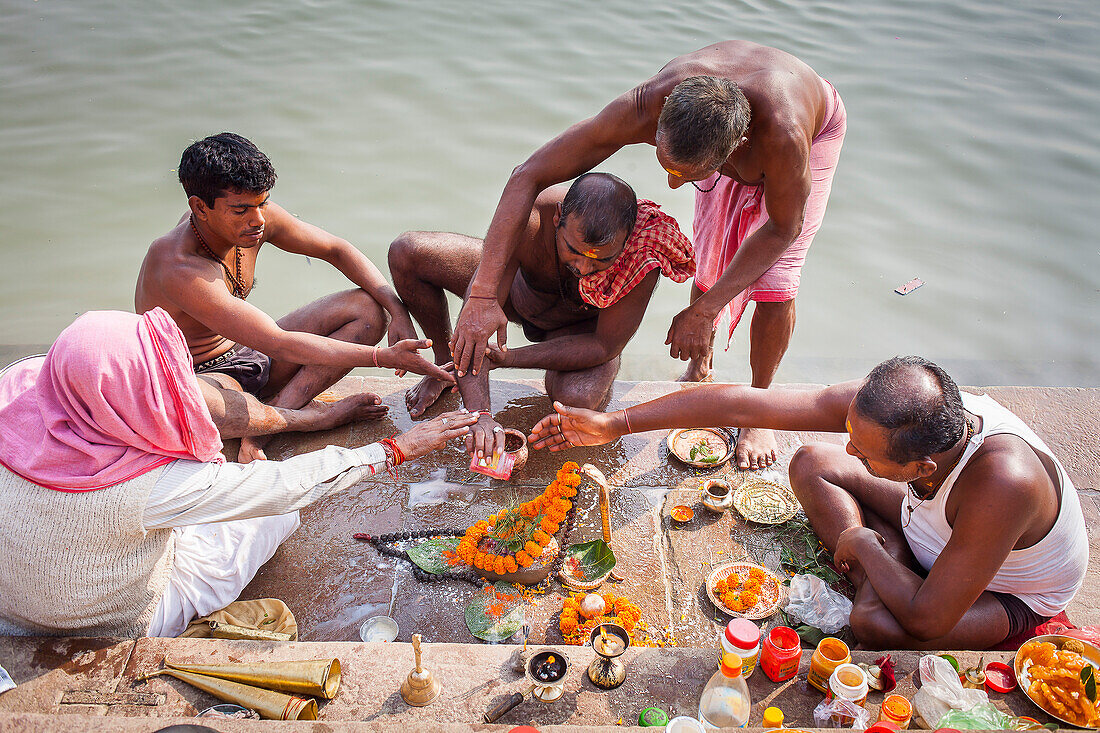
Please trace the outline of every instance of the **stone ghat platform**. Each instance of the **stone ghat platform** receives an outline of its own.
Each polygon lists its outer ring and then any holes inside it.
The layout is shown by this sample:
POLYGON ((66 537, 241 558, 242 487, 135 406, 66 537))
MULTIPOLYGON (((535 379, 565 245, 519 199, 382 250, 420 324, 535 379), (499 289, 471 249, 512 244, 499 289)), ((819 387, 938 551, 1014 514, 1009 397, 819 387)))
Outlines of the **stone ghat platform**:
MULTIPOLYGON (((589 647, 564 647, 570 665, 563 697, 551 704, 528 698, 493 725, 481 723, 483 714, 526 686, 519 663, 520 645, 431 644, 424 648, 423 663, 443 686, 439 700, 426 707, 410 707, 400 698, 399 687, 414 666, 411 644, 311 642, 282 643, 193 639, 110 640, 106 639, 5 639, 0 639, 0 659, 20 686, 0 696, 0 731, 152 731, 185 720, 218 700, 178 680, 161 677, 138 683, 135 678, 160 668, 165 657, 176 663, 258 662, 337 657, 342 664, 342 683, 336 698, 321 705, 319 723, 200 721, 220 731, 506 731, 515 725, 531 724, 543 731, 594 731, 635 729, 640 711, 654 705, 673 715, 695 715, 703 686, 717 668, 713 649, 631 648, 623 656, 628 676, 621 687, 605 692, 588 681, 585 670, 595 655, 589 647)), ((824 696, 805 682, 810 653, 805 651, 799 675, 784 683, 773 683, 758 670, 748 679, 753 706, 748 727, 760 727, 764 709, 772 704, 783 709, 787 727, 813 728, 813 709, 824 696)), ((1004 712, 1054 723, 1017 689, 1009 694, 990 693, 990 700, 1004 712)), ((920 653, 893 651, 899 695, 915 695, 914 676, 920 653)), ((999 659, 1011 663, 1011 652, 952 652, 963 667, 999 659)), ((865 708, 876 712, 884 694, 872 691, 865 708)), ((855 651, 854 661, 872 662, 882 653, 855 651)))
MULTIPOLYGON (((566 460, 597 465, 613 485, 611 524, 621 582, 603 589, 635 600, 655 640, 684 646, 711 647, 728 618, 711 604, 702 588, 713 566, 744 559, 778 570, 784 547, 799 542, 780 528, 748 523, 734 510, 717 518, 698 505, 701 481, 720 476, 735 487, 755 474, 728 465, 708 470, 691 469, 668 456, 664 431, 631 435, 609 445, 558 452, 532 451, 528 466, 505 483, 468 471, 469 459, 457 444, 399 468, 397 479, 383 473, 301 511, 302 525, 244 591, 243 598, 277 597, 285 601, 297 616, 301 639, 312 641, 358 641, 358 628, 369 615, 386 614, 398 621, 400 642, 419 632, 427 642, 479 642, 468 632, 462 613, 476 590, 471 584, 453 581, 427 584, 416 581, 408 563, 383 556, 351 535, 467 527, 506 506, 538 496, 566 460), (668 512, 679 503, 695 507, 695 519, 684 525, 673 523, 668 512)), ((1059 455, 1081 493, 1087 524, 1093 533, 1100 520, 1100 389, 989 387, 982 390, 1021 416, 1059 455)), ((320 433, 281 436, 270 442, 267 455, 276 460, 333 443, 355 447, 410 428, 413 424, 404 405, 404 390, 415 382, 410 378, 351 378, 341 381, 332 392, 340 396, 363 390, 378 393, 391 410, 386 418, 320 433)), ((526 432, 552 409, 537 380, 493 382, 493 410, 500 423, 526 432)), ((557 583, 547 595, 535 598, 527 613, 534 643, 561 643, 556 621, 565 592, 557 583)), ((1068 612, 1075 624, 1100 623, 1099 537, 1093 535, 1089 579, 1068 612)), ((787 463, 800 444, 818 440, 843 444, 843 434, 779 433, 780 462, 763 476, 787 485, 787 463)), ((682 388, 671 382, 617 383, 609 410, 630 406, 682 388)), ((578 521, 569 541, 580 542, 601 537, 595 491, 590 486, 577 498, 578 521)), ((459 407, 457 394, 450 394, 432 408, 428 416, 459 407)))
MULTIPOLYGON (((597 730, 586 726, 630 725, 644 706, 657 705, 674 714, 694 714, 702 686, 715 668, 715 635, 729 619, 709 602, 702 585, 713 567, 734 560, 754 561, 777 571, 790 538, 783 528, 751 524, 732 511, 717 518, 698 509, 699 486, 704 478, 723 477, 735 487, 753 475, 727 465, 704 472, 670 461, 661 431, 630 436, 606 446, 553 453, 533 451, 527 467, 506 483, 467 471, 469 460, 457 445, 401 467, 397 478, 380 474, 302 511, 302 526, 263 568, 241 598, 277 597, 296 613, 302 641, 286 645, 206 640, 33 640, 0 638, 0 661, 20 687, 0 696, 0 730, 91 730, 152 731, 213 704, 214 699, 176 680, 158 679, 135 686, 134 678, 157 667, 166 654, 174 661, 239 661, 339 657, 344 665, 345 685, 336 700, 322 706, 321 721, 341 721, 338 727, 300 723, 233 723, 219 730, 502 730, 533 720, 543 730, 597 730), (478 724, 485 710, 522 686, 521 675, 507 666, 515 645, 486 645, 470 635, 462 615, 476 588, 460 581, 419 583, 407 563, 383 556, 351 535, 466 527, 509 504, 538 495, 565 460, 598 465, 613 484, 611 523, 621 582, 601 588, 637 602, 655 647, 628 650, 630 677, 620 690, 602 693, 580 677, 592 651, 569 646, 573 684, 554 706, 528 700, 494 728, 478 724), (423 710, 407 708, 396 692, 413 664, 408 642, 414 632, 425 639, 425 663, 443 677, 444 697, 423 710), (62 702, 69 689, 128 694, 148 690, 165 696, 159 704, 139 707, 116 697, 116 704, 89 706, 62 702), (397 644, 381 646, 358 643, 361 621, 380 614, 392 616, 400 626, 397 644), (673 525, 668 509, 680 503, 696 506, 696 517, 685 525, 673 525)), ((1076 625, 1100 624, 1100 546, 1096 528, 1100 526, 1100 389, 991 387, 969 390, 987 393, 1022 417, 1056 451, 1079 490, 1092 546, 1088 578, 1067 613, 1076 625)), ((413 379, 349 377, 331 391, 339 397, 363 390, 378 393, 391 408, 388 417, 321 433, 280 435, 266 449, 273 460, 333 444, 359 446, 412 427, 403 398, 413 379)), ((500 423, 526 431, 551 410, 537 380, 493 381, 493 410, 500 423)), ((819 696, 798 683, 781 689, 758 673, 753 679, 754 716, 749 725, 759 725, 763 704, 776 690, 790 726, 808 727, 819 696)), ((565 591, 555 583, 548 593, 532 596, 526 611, 533 644, 562 644, 557 622, 565 591)), ((786 465, 799 445, 817 440, 843 444, 843 435, 780 432, 780 463, 762 477, 786 483, 786 465)), ((617 383, 610 409, 625 407, 682 388, 677 383, 617 383)), ((589 489, 578 497, 578 523, 569 541, 580 542, 601 536, 595 492, 589 489)), ((1047 720, 1021 693, 1000 697, 1009 710, 1047 720)), ((916 670, 916 654, 895 653, 901 679, 916 670)), ((458 407, 457 395, 447 395, 428 415, 458 407)))

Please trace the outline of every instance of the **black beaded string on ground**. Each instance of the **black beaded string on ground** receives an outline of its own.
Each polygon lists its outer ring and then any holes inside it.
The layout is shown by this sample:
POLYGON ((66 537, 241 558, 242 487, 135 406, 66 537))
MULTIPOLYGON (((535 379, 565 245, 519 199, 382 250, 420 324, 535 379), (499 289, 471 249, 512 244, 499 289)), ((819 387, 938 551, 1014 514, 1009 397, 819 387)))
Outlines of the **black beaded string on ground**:
POLYGON ((441 574, 429 573, 418 566, 410 557, 406 551, 395 547, 399 543, 415 539, 425 539, 445 537, 462 537, 466 530, 448 529, 446 530, 427 530, 408 532, 389 533, 376 536, 360 533, 353 535, 355 539, 366 541, 382 555, 406 561, 410 564, 414 576, 418 581, 427 583, 448 580, 460 580, 480 587, 481 581, 467 568, 446 571, 441 574))
MULTIPOLYGON (((382 555, 403 560, 410 564, 414 576, 418 581, 427 583, 448 580, 460 580, 479 587, 487 581, 474 573, 469 566, 459 570, 448 570, 441 574, 429 573, 418 566, 410 557, 407 552, 396 547, 398 543, 416 539, 426 539, 442 537, 464 537, 466 529, 427 530, 381 534, 377 536, 357 532, 353 537, 358 540, 366 541, 382 555)), ((547 577, 533 588, 537 592, 548 591, 552 580, 560 571, 565 558, 565 550, 568 546, 568 541, 575 524, 577 503, 573 501, 565 517, 559 541, 559 552, 550 565, 547 577)))

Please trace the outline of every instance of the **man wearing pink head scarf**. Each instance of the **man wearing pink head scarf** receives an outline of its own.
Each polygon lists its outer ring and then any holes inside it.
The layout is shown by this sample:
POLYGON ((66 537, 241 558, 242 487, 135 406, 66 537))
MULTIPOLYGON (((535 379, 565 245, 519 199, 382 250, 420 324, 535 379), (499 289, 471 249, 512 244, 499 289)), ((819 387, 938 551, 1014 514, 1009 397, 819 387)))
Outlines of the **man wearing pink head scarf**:
MULTIPOLYGON (((405 459, 419 457, 466 433, 475 416, 449 412, 387 442, 351 449, 334 446, 279 462, 224 463, 221 439, 194 372, 183 334, 163 309, 155 308, 141 315, 118 312, 91 312, 79 318, 61 334, 46 356, 25 359, 0 372, 0 589, 0 635, 176 636, 194 619, 229 605, 300 522, 296 510, 405 459)), ((283 412, 292 425, 293 413, 283 412)))

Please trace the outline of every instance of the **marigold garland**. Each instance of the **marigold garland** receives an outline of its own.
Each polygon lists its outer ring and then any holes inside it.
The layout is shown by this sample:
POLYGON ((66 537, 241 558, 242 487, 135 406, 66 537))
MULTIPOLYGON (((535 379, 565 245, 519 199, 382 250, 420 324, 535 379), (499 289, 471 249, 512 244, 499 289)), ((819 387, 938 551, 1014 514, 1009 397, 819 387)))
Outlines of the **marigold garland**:
POLYGON ((504 510, 476 523, 466 531, 454 552, 444 552, 445 562, 452 566, 462 563, 500 575, 516 572, 531 565, 540 557, 572 507, 572 498, 577 495, 581 479, 578 465, 571 461, 565 463, 541 495, 532 500, 504 510), (486 537, 493 541, 486 544, 492 551, 481 549, 486 537))
POLYGON ((732 572, 724 579, 719 579, 715 585, 715 593, 726 607, 735 612, 741 613, 751 609, 758 603, 761 585, 766 576, 764 572, 758 568, 753 567, 749 569, 747 578, 743 581, 740 575, 736 572, 732 572))
POLYGON ((559 627, 566 643, 580 645, 585 643, 591 630, 604 623, 617 623, 632 635, 636 628, 640 628, 640 608, 626 597, 607 593, 600 594, 605 604, 605 613, 586 620, 581 614, 581 605, 587 594, 581 594, 565 598, 559 621, 559 627))

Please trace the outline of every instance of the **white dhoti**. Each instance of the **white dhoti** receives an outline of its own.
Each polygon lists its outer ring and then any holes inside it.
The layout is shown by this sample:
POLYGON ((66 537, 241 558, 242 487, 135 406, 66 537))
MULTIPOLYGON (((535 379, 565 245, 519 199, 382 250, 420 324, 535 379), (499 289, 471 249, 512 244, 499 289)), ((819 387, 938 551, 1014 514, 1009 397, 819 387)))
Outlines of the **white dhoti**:
POLYGON ((276 550, 300 525, 298 511, 287 514, 174 528, 175 554, 168 586, 155 611, 148 635, 159 637, 174 637, 183 632, 191 621, 221 609, 236 600, 255 575, 260 567, 272 557, 276 550))

